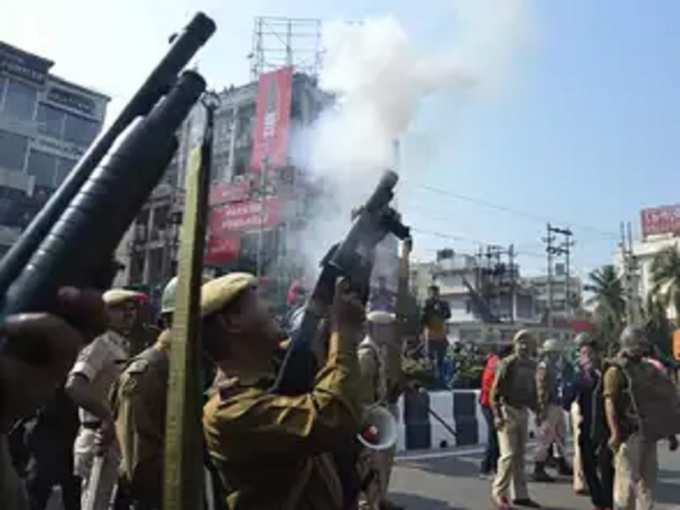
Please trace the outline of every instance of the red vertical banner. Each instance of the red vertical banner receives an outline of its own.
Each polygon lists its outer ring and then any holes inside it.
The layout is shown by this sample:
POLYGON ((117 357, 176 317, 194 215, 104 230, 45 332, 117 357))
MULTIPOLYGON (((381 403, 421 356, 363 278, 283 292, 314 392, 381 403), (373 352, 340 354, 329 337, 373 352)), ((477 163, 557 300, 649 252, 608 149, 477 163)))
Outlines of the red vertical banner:
POLYGON ((251 159, 251 168, 255 171, 261 170, 263 161, 267 158, 270 169, 285 166, 287 162, 292 94, 292 81, 293 71, 292 67, 285 67, 276 71, 262 74, 259 79, 256 107, 256 117, 253 149, 251 159))

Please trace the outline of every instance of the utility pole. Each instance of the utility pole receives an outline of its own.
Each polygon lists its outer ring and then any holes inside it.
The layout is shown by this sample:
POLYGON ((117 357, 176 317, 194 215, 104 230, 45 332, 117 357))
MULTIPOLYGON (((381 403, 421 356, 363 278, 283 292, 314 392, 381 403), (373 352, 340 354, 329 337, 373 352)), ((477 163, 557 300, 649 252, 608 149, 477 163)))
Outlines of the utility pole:
POLYGON ((547 264, 547 279, 548 295, 547 316, 548 326, 552 328, 553 321, 552 315, 553 299, 552 276, 552 272, 554 248, 553 245, 554 237, 552 234, 552 227, 549 222, 547 225, 547 236, 542 240, 547 244, 546 248, 547 264))
POLYGON ((626 321, 629 325, 639 323, 641 318, 641 310, 638 301, 638 290, 636 289, 638 269, 637 260, 633 253, 632 232, 632 228, 630 222, 626 226, 622 221, 620 225, 621 240, 620 244, 622 261, 624 288, 626 307, 626 321))
POLYGON ((259 223, 256 258, 256 276, 258 279, 262 276, 263 268, 263 247, 264 227, 266 200, 266 192, 267 176, 269 169, 269 159, 265 156, 263 159, 260 171, 259 196, 260 200, 259 223))
POLYGON ((516 285, 516 281, 515 260, 514 244, 511 244, 508 249, 509 266, 510 276, 510 321, 513 325, 516 320, 517 312, 516 285))
POLYGON ((546 252, 547 256, 548 282, 548 326, 552 327, 554 323, 553 318, 553 308, 554 304, 553 289, 553 272, 554 256, 565 256, 566 267, 565 284, 565 313, 568 315, 570 311, 570 276, 571 248, 574 244, 572 240, 573 232, 568 228, 553 227, 549 222, 547 225, 547 236, 543 241, 547 243, 546 252), (556 239, 554 234, 563 235, 564 239, 560 245, 556 246, 553 244, 556 239))

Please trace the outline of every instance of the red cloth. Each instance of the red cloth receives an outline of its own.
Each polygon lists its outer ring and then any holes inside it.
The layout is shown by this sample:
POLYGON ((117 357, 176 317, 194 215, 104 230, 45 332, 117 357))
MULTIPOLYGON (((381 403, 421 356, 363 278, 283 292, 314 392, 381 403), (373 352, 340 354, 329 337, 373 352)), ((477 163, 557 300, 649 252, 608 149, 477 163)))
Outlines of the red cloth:
POLYGON ((498 355, 492 353, 487 356, 485 367, 482 374, 480 399, 479 400, 481 405, 485 407, 490 407, 490 394, 495 378, 497 365, 500 359, 498 355))
POLYGON ((287 303, 289 307, 296 305, 297 301, 301 294, 304 295, 306 290, 303 286, 299 280, 294 280, 291 284, 287 296, 287 303))

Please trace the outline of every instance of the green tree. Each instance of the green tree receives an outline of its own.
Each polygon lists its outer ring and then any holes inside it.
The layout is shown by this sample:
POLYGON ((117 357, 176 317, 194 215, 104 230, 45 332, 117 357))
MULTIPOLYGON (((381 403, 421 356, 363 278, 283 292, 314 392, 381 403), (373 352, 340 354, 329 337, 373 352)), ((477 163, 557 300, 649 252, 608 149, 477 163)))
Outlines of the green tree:
POLYGON ((589 283, 583 286, 585 290, 593 294, 585 303, 589 305, 595 305, 594 313, 597 329, 596 338, 601 347, 612 353, 617 343, 617 339, 623 325, 625 313, 624 289, 620 278, 613 265, 606 265, 593 271, 589 275, 589 283))
POLYGON ((654 258, 651 265, 651 272, 652 288, 651 293, 653 301, 662 307, 665 312, 672 307, 675 311, 676 319, 680 313, 680 253, 677 246, 670 246, 659 252, 654 258))
POLYGON ((657 346, 665 358, 669 360, 672 355, 672 333, 671 322, 667 319, 666 309, 652 294, 648 298, 645 309, 645 329, 648 337, 651 343, 657 346))

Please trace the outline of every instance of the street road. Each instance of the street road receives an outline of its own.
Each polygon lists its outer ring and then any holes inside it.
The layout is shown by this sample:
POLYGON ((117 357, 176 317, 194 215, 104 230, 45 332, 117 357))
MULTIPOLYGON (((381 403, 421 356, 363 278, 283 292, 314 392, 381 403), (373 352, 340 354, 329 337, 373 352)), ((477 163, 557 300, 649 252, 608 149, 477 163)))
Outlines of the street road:
MULTIPOLYGON (((490 500, 490 481, 480 479, 478 475, 481 449, 472 450, 450 450, 413 453, 399 457, 392 475, 390 487, 390 498, 410 510, 486 510, 492 508, 490 500)), ((659 443, 659 472, 656 509, 665 510, 680 510, 680 452, 672 453, 668 452, 667 443, 659 443)), ((571 478, 563 478, 554 484, 538 484, 529 482, 530 495, 547 509, 558 510, 588 510, 593 507, 589 498, 575 495, 572 490, 571 478)), ((527 469, 531 469, 531 464, 527 463, 527 469)))

